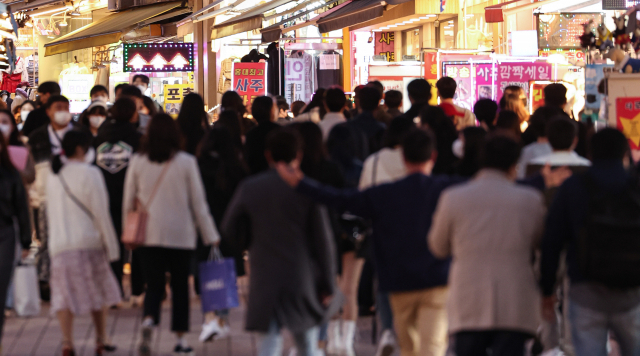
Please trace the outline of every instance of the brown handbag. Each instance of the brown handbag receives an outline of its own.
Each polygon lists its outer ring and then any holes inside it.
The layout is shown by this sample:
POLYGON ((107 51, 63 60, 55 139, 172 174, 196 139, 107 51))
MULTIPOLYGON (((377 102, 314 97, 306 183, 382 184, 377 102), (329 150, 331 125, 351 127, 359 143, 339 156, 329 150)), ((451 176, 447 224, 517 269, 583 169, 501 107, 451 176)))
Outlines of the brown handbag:
POLYGON ((146 205, 144 204, 136 197, 134 204, 134 210, 127 213, 121 239, 122 243, 128 248, 132 250, 138 247, 143 246, 145 242, 148 218, 148 208, 153 200, 160 184, 171 162, 172 161, 167 162, 154 186, 150 197, 146 205))

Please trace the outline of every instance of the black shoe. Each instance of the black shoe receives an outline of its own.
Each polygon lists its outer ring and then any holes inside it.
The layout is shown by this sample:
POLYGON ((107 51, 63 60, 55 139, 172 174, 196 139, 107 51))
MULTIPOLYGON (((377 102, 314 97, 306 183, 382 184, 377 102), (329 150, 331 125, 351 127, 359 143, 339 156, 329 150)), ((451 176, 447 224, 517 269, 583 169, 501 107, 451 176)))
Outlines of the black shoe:
POLYGON ((102 345, 102 350, 103 350, 107 352, 114 352, 118 349, 117 348, 115 345, 111 345, 106 344, 102 345))
POLYGON ((180 355, 189 355, 193 353, 193 349, 190 347, 183 347, 183 346, 179 344, 175 346, 173 352, 180 355))

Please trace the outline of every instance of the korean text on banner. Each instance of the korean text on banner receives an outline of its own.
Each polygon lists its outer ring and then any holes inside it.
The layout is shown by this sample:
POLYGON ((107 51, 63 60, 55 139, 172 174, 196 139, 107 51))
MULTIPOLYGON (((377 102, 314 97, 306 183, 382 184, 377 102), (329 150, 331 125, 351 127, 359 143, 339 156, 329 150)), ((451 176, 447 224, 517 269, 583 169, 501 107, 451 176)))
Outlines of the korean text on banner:
POLYGON ((233 63, 232 89, 238 93, 243 98, 245 105, 250 105, 255 98, 260 96, 264 96, 267 94, 266 89, 266 63, 233 63))
POLYGON ((164 86, 164 108, 165 112, 174 118, 177 118, 181 107, 181 104, 185 96, 194 91, 194 87, 193 84, 168 84, 164 86))
POLYGON ((628 97, 626 98, 617 98, 616 102, 617 116, 616 120, 618 129, 622 131, 624 135, 628 138, 631 149, 637 150, 640 149, 640 97, 628 97))
POLYGON ((604 77, 604 72, 606 68, 613 68, 613 65, 601 64, 587 64, 585 70, 585 80, 586 108, 591 109, 599 110, 601 105, 602 95, 598 91, 598 86, 600 82, 604 77))
POLYGON ((285 97, 288 103, 291 104, 295 101, 302 101, 307 102, 311 96, 310 87, 305 84, 305 66, 304 59, 300 58, 285 58, 285 97))
POLYGON ((385 55, 389 63, 395 61, 395 55, 394 32, 375 32, 375 38, 374 55, 385 55))
POLYGON ((552 80, 552 66, 550 63, 542 62, 531 63, 515 62, 509 63, 501 62, 497 70, 497 86, 498 94, 496 98, 502 98, 504 89, 509 86, 519 86, 523 88, 527 97, 529 94, 529 82, 534 80, 547 81, 552 80))
POLYGON ((454 98, 454 103, 459 106, 471 110, 475 101, 472 96, 471 83, 471 65, 467 63, 463 64, 454 64, 444 63, 444 75, 453 78, 457 84, 457 89, 454 98))
POLYGON ((485 99, 494 99, 493 82, 492 73, 495 78, 495 73, 494 69, 493 64, 487 63, 488 64, 483 63, 481 64, 477 64, 474 66, 475 72, 476 100, 485 99))

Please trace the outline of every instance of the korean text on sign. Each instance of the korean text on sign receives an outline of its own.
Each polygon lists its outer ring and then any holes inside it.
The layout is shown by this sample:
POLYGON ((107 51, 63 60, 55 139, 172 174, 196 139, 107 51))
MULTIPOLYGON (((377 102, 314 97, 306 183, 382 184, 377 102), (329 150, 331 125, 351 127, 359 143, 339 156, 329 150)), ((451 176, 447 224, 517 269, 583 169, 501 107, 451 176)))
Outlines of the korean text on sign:
POLYGON ((233 71, 232 90, 236 91, 243 99, 245 104, 250 104, 255 97, 266 95, 266 63, 233 63, 233 71))

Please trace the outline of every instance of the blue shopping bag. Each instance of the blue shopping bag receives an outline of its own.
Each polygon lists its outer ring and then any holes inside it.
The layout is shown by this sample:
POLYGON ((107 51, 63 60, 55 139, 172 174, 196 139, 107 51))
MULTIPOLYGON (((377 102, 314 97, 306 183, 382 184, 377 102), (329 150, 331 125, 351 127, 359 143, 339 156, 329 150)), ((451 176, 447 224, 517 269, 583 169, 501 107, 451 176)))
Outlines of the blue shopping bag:
POLYGON ((239 303, 238 291, 236 277, 235 262, 233 258, 223 258, 220 253, 218 247, 213 247, 208 261, 199 264, 200 289, 201 293, 201 301, 203 312, 207 312, 238 307, 239 303))

